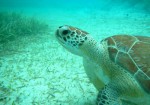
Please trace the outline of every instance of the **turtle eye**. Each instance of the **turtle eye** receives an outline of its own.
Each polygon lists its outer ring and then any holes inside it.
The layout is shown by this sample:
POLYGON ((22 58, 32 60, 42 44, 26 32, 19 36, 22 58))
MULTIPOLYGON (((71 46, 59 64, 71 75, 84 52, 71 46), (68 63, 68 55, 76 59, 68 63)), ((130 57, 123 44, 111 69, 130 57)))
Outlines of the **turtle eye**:
POLYGON ((65 30, 61 33, 64 35, 67 35, 69 32, 69 30, 65 30))

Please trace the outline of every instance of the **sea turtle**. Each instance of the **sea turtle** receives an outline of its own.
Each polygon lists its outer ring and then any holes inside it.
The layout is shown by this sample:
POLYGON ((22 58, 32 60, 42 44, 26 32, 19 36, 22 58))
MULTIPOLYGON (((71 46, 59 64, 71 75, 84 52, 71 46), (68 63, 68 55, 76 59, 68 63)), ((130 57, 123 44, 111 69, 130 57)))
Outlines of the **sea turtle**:
POLYGON ((96 100, 97 105, 150 105, 150 37, 142 36, 119 35, 110 36, 110 37, 104 39, 100 42, 98 42, 91 37, 89 33, 78 28, 72 27, 73 26, 63 25, 65 26, 60 26, 56 31, 55 35, 59 43, 68 50, 74 54, 78 55, 82 57, 83 57, 83 63, 86 73, 90 80, 94 85, 99 92, 97 98, 97 102, 96 100))

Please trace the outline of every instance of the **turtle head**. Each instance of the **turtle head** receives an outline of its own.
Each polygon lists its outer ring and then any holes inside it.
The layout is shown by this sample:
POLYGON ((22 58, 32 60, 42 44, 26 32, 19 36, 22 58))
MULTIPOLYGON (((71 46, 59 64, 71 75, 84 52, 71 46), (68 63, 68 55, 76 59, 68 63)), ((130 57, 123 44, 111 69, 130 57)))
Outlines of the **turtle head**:
POLYGON ((82 56, 82 51, 81 53, 80 47, 84 45, 83 44, 86 42, 87 38, 87 35, 88 33, 77 28, 71 26, 65 25, 64 26, 60 26, 56 31, 56 35, 55 33, 57 39, 61 45, 74 54, 82 56))

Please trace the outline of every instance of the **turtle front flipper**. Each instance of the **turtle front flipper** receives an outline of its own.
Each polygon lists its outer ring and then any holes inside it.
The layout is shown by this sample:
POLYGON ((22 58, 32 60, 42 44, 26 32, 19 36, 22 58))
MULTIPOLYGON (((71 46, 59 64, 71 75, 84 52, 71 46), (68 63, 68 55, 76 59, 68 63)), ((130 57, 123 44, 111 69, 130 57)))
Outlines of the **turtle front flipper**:
POLYGON ((116 92, 112 89, 107 86, 102 90, 100 91, 97 97, 97 105, 138 105, 134 103, 133 103, 128 100, 121 99, 118 97, 118 93, 116 92))
POLYGON ((97 105, 122 105, 121 101, 118 96, 119 96, 118 93, 110 86, 108 85, 104 87, 104 89, 99 92, 97 99, 97 105))

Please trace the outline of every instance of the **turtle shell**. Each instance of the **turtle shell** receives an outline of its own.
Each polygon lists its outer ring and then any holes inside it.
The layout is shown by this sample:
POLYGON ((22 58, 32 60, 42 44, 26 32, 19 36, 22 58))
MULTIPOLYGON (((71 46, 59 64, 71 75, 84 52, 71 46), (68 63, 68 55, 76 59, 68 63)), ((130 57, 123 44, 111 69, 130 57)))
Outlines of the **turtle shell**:
POLYGON ((103 39, 107 42, 108 48, 109 58, 115 63, 119 65, 132 74, 139 83, 140 85, 143 89, 145 91, 149 94, 150 94, 150 37, 142 36, 137 36, 121 35, 117 35, 115 36, 109 37, 105 39, 103 39))

